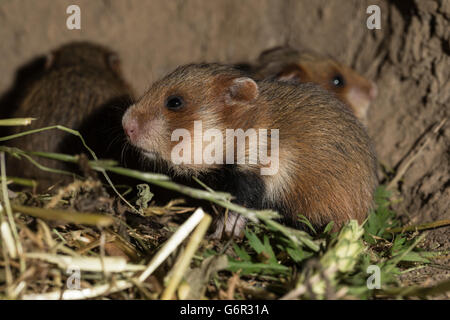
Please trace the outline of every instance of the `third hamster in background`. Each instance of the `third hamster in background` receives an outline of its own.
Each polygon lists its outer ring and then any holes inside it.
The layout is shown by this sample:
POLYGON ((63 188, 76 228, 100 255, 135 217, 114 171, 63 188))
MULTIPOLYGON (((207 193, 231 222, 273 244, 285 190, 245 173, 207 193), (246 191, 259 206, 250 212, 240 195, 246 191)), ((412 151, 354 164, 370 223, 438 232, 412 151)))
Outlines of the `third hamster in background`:
POLYGON ((351 109, 359 120, 366 125, 367 122, 367 116, 370 105, 377 95, 377 87, 373 82, 365 78, 350 68, 328 57, 325 57, 308 50, 299 51, 290 47, 277 47, 262 52, 252 69, 255 79, 275 79, 283 81, 290 81, 300 83, 306 83, 310 82, 315 83, 332 92, 351 109))
MULTIPOLYGON (((113 148, 114 139, 107 140, 113 136, 115 129, 119 128, 117 134, 121 134, 120 125, 120 119, 124 111, 133 100, 133 91, 123 78, 121 70, 119 56, 113 51, 103 46, 88 42, 71 42, 60 47, 48 54, 46 60, 46 67, 41 77, 31 84, 29 89, 23 93, 23 98, 16 109, 12 112, 11 117, 33 117, 37 119, 26 129, 36 129, 54 125, 60 125, 80 131, 90 147, 94 149, 98 156, 103 158, 112 157, 117 157, 116 152, 120 153, 118 144, 113 148)), ((58 153, 77 154, 85 151, 78 138, 64 132, 54 130, 26 136, 10 141, 7 145, 28 151, 40 151, 58 153)), ((44 171, 26 161, 9 162, 8 173, 14 176, 19 176, 31 179, 39 179, 39 184, 43 189, 59 181, 69 181, 74 180, 69 176, 65 176, 44 171)), ((68 170, 67 164, 46 159, 39 159, 39 163, 60 170, 68 170)), ((14 127, 11 133, 18 133, 25 130, 20 127, 14 127)))
MULTIPOLYGON (((298 215, 303 214, 319 229, 334 220, 336 230, 352 218, 361 223, 366 217, 373 204, 373 196, 377 182, 375 156, 370 140, 361 124, 349 110, 334 95, 314 84, 295 84, 288 82, 266 80, 255 81, 240 70, 219 64, 194 64, 182 66, 155 83, 137 102, 127 110, 122 120, 122 125, 130 143, 141 151, 142 155, 156 162, 166 164, 173 176, 197 177, 215 190, 229 192, 234 196, 234 201, 249 208, 259 209, 268 208, 277 210, 288 224, 298 227, 298 215), (211 139, 202 143, 197 151, 202 153, 214 143, 224 151, 222 161, 213 163, 198 163, 194 161, 178 164, 172 163, 173 150, 179 143, 173 137, 174 130, 181 129, 195 137, 195 123, 201 121, 203 136, 208 129, 227 137, 223 140, 211 139), (235 136, 228 140, 227 132, 239 129, 244 131, 264 129, 271 132, 268 138, 258 136, 258 141, 266 151, 277 154, 278 170, 274 175, 262 175, 260 169, 268 165, 261 162, 250 164, 248 160, 251 153, 245 139, 245 163, 230 163, 227 159, 236 157, 235 136), (274 150, 273 139, 277 139, 278 147, 274 150), (272 134, 273 129, 278 130, 277 138, 272 134), (233 140, 232 148, 227 144, 233 140)), ((240 236, 245 225, 245 218, 231 211, 226 221, 223 215, 216 220, 214 237, 220 238, 222 234, 240 236)), ((193 138, 187 145, 194 144, 194 152, 189 152, 188 161, 196 156, 195 145, 199 141, 193 138)))

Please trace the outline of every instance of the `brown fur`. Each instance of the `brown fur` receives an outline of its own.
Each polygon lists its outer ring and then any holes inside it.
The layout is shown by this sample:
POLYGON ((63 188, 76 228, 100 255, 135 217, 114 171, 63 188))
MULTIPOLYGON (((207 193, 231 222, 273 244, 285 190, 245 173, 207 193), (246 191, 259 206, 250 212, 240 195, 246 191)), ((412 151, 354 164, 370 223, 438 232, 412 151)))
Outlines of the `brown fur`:
MULTIPOLYGON (((114 120, 112 115, 117 112, 119 119, 123 113, 120 108, 125 109, 132 101, 132 91, 122 78, 120 71, 120 64, 117 54, 102 46, 84 42, 76 42, 65 45, 48 55, 45 72, 26 92, 23 99, 17 109, 12 112, 11 117, 33 117, 38 119, 30 126, 14 128, 11 133, 16 133, 31 129, 35 129, 55 125, 61 125, 81 131, 87 142, 100 156, 105 156, 107 147, 113 138, 112 133, 113 128, 105 128, 106 124, 113 125, 114 120)), ((29 151, 59 152, 73 154, 84 151, 79 140, 68 134, 54 129, 50 131, 38 133, 13 140, 7 144, 14 147, 29 151)), ((24 160, 11 160, 8 169, 8 175, 28 178, 39 179, 42 187, 63 179, 62 175, 50 174, 39 169, 24 160)), ((67 168, 59 162, 37 158, 39 163, 59 170, 67 168)), ((121 134, 120 123, 115 120, 117 135, 121 134)))
POLYGON ((205 178, 219 176, 210 181, 216 181, 219 189, 233 192, 238 203, 259 208, 274 208, 279 210, 290 224, 296 224, 298 214, 304 214, 315 226, 322 227, 333 219, 338 227, 350 219, 364 220, 372 206, 373 195, 376 184, 375 157, 371 143, 363 127, 346 107, 330 93, 312 84, 294 84, 277 81, 253 81, 233 68, 215 64, 182 66, 153 85, 135 105, 128 109, 123 119, 123 125, 126 131, 131 123, 137 123, 137 133, 130 138, 131 143, 145 152, 150 152, 158 158, 170 163, 170 151, 179 142, 170 142, 173 129, 184 128, 192 132, 194 120, 203 120, 203 131, 213 127, 221 130, 225 138, 225 129, 279 129, 279 171, 275 175, 264 176, 259 173, 260 165, 239 164, 231 165, 172 165, 172 169, 176 174, 195 175, 205 178), (165 99, 173 94, 183 97, 186 106, 179 110, 170 110, 165 107, 165 99), (234 178, 237 182, 229 191, 227 187, 234 178))
POLYGON ((332 59, 307 50, 299 51, 289 47, 277 47, 263 52, 254 67, 255 79, 278 79, 286 81, 291 81, 299 83, 306 83, 310 82, 318 84, 325 89, 335 93, 339 99, 349 106, 360 121, 366 124, 368 110, 371 102, 376 96, 377 89, 376 85, 359 74, 350 68, 332 59), (333 81, 335 76, 340 76, 344 81, 343 86, 334 86, 333 81))

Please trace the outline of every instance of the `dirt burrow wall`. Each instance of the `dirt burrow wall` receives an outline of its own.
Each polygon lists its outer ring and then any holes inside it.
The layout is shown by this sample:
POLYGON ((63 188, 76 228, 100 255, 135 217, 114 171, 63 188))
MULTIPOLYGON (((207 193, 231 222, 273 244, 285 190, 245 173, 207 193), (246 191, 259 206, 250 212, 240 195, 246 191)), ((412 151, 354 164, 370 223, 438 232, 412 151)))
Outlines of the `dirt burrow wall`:
MULTIPOLYGON (((126 0, 104 1, 2 0, 0 4, 0 98, 11 89, 17 69, 37 56, 71 40, 88 40, 104 44, 118 51, 123 61, 125 76, 140 95, 155 80, 178 65, 191 62, 215 61, 229 63, 252 61, 261 51, 270 47, 287 43, 295 46, 306 47, 331 55, 375 81, 379 89, 379 95, 370 112, 369 131, 375 143, 379 159, 387 168, 398 169, 418 152, 423 136, 430 137, 427 145, 414 160, 400 181, 401 201, 396 207, 411 223, 450 218, 449 155, 450 123, 446 123, 436 134, 429 134, 431 127, 449 116, 450 76, 450 47, 449 38, 450 0, 424 0, 383 1, 347 0, 284 0, 219 0, 215 1, 197 0, 126 0), (66 30, 66 7, 71 4, 78 4, 81 9, 81 30, 66 30), (366 7, 375 3, 381 7, 381 30, 368 30, 366 26, 366 7)), ((444 239, 449 239, 445 230, 437 234, 444 239)), ((12 105, 0 105, 4 109, 12 105)))

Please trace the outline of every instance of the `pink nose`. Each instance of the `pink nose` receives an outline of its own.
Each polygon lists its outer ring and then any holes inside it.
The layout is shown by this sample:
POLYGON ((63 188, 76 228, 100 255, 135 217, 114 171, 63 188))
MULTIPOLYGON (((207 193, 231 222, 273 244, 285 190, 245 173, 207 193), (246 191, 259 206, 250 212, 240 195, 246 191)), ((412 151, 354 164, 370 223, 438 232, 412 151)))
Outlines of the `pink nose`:
POLYGON ((129 120, 124 122, 123 124, 123 128, 127 136, 131 142, 134 142, 136 139, 138 132, 138 125, 137 121, 133 119, 129 119, 129 120))

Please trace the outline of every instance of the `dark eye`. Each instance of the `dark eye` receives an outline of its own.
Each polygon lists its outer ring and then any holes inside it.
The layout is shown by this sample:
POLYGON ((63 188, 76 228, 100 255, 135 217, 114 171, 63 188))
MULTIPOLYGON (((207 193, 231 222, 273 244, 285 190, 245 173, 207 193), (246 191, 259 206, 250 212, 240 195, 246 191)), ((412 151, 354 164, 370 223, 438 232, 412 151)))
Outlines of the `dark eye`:
POLYGON ((171 110, 177 110, 183 107, 184 105, 184 101, 182 97, 178 96, 169 96, 166 101, 165 104, 166 107, 171 110))
POLYGON ((332 84, 336 87, 343 87, 345 85, 345 81, 342 75, 339 74, 335 75, 332 79, 332 84))

